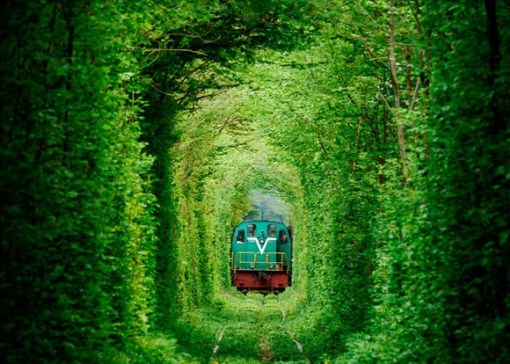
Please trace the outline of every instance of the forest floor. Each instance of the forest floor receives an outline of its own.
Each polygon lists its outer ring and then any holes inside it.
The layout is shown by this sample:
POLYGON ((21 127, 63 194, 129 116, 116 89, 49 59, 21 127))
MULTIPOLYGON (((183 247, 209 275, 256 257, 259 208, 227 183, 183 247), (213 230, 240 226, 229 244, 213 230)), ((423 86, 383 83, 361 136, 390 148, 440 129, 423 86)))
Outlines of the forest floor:
POLYGON ((204 347, 200 354, 204 362, 224 364, 231 363, 310 363, 303 352, 303 344, 296 339, 292 325, 288 319, 290 312, 295 312, 295 300, 289 299, 288 292, 278 296, 270 295, 265 296, 250 293, 246 295, 233 291, 226 291, 222 298, 222 304, 217 306, 186 314, 183 318, 195 331, 193 342, 188 342, 187 345, 204 347), (208 358, 204 357, 208 354, 208 358))

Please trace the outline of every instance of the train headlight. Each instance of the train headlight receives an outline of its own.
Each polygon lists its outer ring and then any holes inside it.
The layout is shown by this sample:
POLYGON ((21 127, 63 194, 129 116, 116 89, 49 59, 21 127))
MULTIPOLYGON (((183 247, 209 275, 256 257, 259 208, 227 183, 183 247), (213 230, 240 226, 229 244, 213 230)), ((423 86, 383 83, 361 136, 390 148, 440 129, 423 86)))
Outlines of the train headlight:
POLYGON ((270 268, 268 269, 273 269, 274 266, 273 263, 269 263, 268 267, 270 268))
POLYGON ((254 263, 250 263, 250 268, 253 269, 255 268, 255 264, 254 263))

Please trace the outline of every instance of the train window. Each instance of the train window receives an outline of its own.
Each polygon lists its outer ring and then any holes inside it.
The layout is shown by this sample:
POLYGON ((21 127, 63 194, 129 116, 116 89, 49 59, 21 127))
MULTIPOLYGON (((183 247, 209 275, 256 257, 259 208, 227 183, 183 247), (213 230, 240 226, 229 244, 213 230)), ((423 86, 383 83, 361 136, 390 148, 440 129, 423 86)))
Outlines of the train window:
POLYGON ((283 244, 287 243, 288 240, 287 235, 284 230, 280 230, 279 235, 279 241, 282 245, 283 244))
POLYGON ((249 224, 248 227, 248 236, 252 237, 257 235, 256 232, 256 225, 254 224, 249 224))
POLYGON ((244 243, 245 241, 245 231, 243 230, 239 230, 237 234, 237 239, 236 239, 237 241, 235 242, 240 243, 244 243))
POLYGON ((268 227, 268 237, 276 237, 276 233, 277 229, 276 230, 276 225, 272 224, 269 224, 268 227))

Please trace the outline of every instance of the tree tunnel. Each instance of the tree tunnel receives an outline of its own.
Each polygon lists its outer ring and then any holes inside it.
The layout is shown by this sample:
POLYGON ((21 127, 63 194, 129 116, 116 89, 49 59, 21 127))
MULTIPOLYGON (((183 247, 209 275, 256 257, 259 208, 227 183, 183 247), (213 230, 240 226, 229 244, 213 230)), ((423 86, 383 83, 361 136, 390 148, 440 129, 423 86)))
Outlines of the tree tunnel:
MULTIPOLYGON (((370 186, 370 176, 351 173, 352 162, 335 158, 345 151, 348 156, 350 146, 334 143, 348 141, 350 137, 335 129, 320 115, 330 106, 317 100, 319 81, 313 80, 310 71, 282 65, 301 55, 290 55, 288 60, 278 53, 264 52, 265 59, 276 59, 273 64, 257 64, 238 74, 244 82, 242 87, 232 88, 212 98, 199 102, 194 113, 183 113, 176 129, 182 139, 172 150, 172 160, 176 161, 173 195, 178 197, 178 214, 181 228, 177 239, 180 303, 185 317, 199 313, 200 319, 190 317, 190 322, 220 321, 213 331, 204 335, 190 323, 191 337, 209 338, 196 347, 206 348, 202 355, 209 355, 217 334, 223 331, 223 340, 214 356, 221 362, 233 354, 231 340, 239 340, 244 343, 241 350, 235 353, 238 360, 247 360, 256 353, 258 358, 269 355, 276 360, 317 360, 331 350, 339 350, 343 344, 340 338, 358 330, 365 319, 370 299, 368 292, 370 257, 370 239, 367 235, 369 221, 363 216, 363 207, 375 203, 371 195, 359 195, 343 180, 344 176, 370 186), (294 232, 294 263, 293 286, 277 297, 256 297, 251 292, 245 299, 230 287, 228 266, 232 228, 250 213, 266 219, 282 209, 294 232), (207 306, 217 301, 232 317, 225 318, 222 309, 207 310, 207 306), (253 318, 245 315, 245 305, 253 310, 256 301, 259 305, 253 318), (266 316, 266 303, 275 305, 266 316), (247 327, 242 329, 236 326, 242 324, 243 316, 247 327), (339 197, 339 186, 345 190, 339 197)), ((345 125, 344 131, 355 133, 356 121, 353 126, 345 125)), ((365 168, 360 160, 357 168, 365 168)))
POLYGON ((267 0, 163 1, 4 1, 0 7, 0 100, 0 362, 4 363, 395 363, 510 363, 509 229, 510 157, 509 93, 510 7, 505 1, 375 1, 267 0), (229 254, 232 229, 246 217, 267 218, 272 215, 293 226, 293 285, 279 295, 243 294, 230 285, 229 254))

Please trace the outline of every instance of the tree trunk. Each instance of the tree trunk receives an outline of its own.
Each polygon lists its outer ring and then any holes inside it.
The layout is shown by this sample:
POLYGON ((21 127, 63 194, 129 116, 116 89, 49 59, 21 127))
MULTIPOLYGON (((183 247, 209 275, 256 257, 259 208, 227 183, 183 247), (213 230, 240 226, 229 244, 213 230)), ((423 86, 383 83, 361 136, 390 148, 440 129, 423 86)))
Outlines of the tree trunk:
POLYGON ((407 179, 406 148, 405 150, 405 126, 401 124, 401 109, 400 92, 397 74, 397 70, 395 50, 395 9, 393 0, 389 0, 390 22, 390 29, 389 40, 390 52, 389 63, 393 89, 394 93, 395 113, 395 120, 397 125, 398 137, 402 169, 404 179, 407 179))

